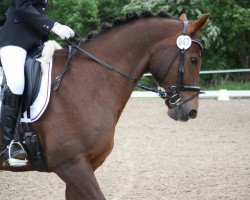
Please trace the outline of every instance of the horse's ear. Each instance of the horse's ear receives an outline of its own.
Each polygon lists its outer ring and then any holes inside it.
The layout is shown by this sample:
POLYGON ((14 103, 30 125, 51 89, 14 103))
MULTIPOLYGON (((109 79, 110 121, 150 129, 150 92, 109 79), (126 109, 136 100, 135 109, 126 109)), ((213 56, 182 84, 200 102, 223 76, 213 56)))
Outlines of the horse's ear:
POLYGON ((186 14, 184 13, 180 16, 180 20, 183 21, 187 21, 188 20, 186 14))
POLYGON ((194 34, 199 31, 203 29, 205 26, 207 22, 210 15, 210 13, 205 13, 207 14, 204 14, 198 19, 194 22, 190 24, 188 32, 189 35, 194 34))

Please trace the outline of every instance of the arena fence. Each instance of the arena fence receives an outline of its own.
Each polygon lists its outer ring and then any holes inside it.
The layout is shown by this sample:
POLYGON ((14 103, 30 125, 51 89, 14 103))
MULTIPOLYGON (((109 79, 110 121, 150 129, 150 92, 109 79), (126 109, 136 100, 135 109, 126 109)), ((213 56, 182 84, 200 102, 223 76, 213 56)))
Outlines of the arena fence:
MULTIPOLYGON (((219 100, 228 100, 231 98, 250 98, 250 87, 249 90, 227 90, 223 89, 215 91, 204 91, 205 93, 200 95, 200 98, 216 98, 219 100)), ((229 70, 217 70, 201 71, 200 74, 212 74, 231 73, 235 73, 250 72, 250 69, 231 69, 229 70)), ((158 95, 154 93, 145 91, 134 91, 131 97, 158 97, 158 95)), ((148 73, 143 76, 153 76, 149 73, 148 73)))

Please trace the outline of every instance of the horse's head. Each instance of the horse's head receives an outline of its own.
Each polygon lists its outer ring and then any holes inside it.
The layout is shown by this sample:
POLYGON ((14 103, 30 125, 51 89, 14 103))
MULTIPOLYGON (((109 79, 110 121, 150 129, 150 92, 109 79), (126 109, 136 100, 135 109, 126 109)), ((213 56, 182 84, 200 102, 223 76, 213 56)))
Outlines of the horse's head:
POLYGON ((150 63, 150 70, 153 76, 160 86, 164 88, 167 92, 166 104, 169 109, 168 113, 171 118, 181 121, 187 121, 196 118, 198 107, 198 96, 200 92, 199 81, 199 74, 201 66, 201 55, 202 45, 198 36, 199 31, 204 28, 210 14, 205 14, 197 20, 193 22, 189 22, 185 14, 183 14, 180 18, 181 23, 179 23, 180 29, 178 33, 173 33, 173 35, 161 41, 153 48, 150 63))

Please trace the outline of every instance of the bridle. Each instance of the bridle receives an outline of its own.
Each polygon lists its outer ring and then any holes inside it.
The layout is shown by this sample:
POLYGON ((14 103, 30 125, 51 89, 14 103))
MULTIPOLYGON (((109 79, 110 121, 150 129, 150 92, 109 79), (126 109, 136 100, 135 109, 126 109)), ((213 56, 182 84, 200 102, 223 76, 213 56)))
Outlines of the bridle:
MULTIPOLYGON (((189 22, 187 21, 183 21, 183 27, 181 36, 183 41, 182 42, 186 43, 190 42, 190 44, 185 44, 182 49, 179 45, 180 49, 167 71, 171 68, 179 53, 180 55, 179 67, 178 72, 178 77, 176 85, 170 87, 168 94, 171 97, 167 98, 166 96, 166 99, 168 99, 169 105, 171 107, 175 107, 180 106, 195 98, 201 94, 200 90, 201 90, 199 86, 191 85, 185 85, 184 82, 185 62, 185 52, 191 45, 191 43, 196 43, 201 49, 202 51, 203 47, 200 41, 196 39, 192 39, 188 36, 187 35, 187 30, 189 22), (181 101, 182 97, 180 93, 182 91, 191 91, 196 93, 191 97, 185 100, 186 101, 181 101), (185 45, 188 45, 186 49, 185 45)), ((167 74, 166 72, 160 82, 162 82, 167 74)), ((177 42, 178 44, 178 40, 177 38, 177 42)))
MULTIPOLYGON (((94 61, 109 70, 120 75, 121 76, 135 83, 137 87, 149 91, 153 92, 165 100, 168 101, 171 108, 178 107, 190 101, 198 96, 202 93, 199 86, 189 85, 185 85, 184 83, 185 59, 185 53, 186 47, 179 50, 180 55, 180 59, 177 84, 173 86, 172 85, 168 91, 163 91, 157 88, 151 87, 139 82, 137 77, 133 77, 123 72, 104 62, 96 57, 92 54, 80 47, 83 41, 80 35, 76 33, 80 39, 78 44, 73 43, 69 40, 67 40, 70 45, 69 48, 68 60, 65 65, 62 74, 58 75, 52 85, 52 90, 55 91, 59 88, 65 74, 68 70, 70 66, 70 62, 78 50, 80 51, 94 61), (191 91, 196 93, 193 96, 181 102, 182 97, 180 93, 182 91, 191 91)), ((183 25, 182 36, 187 36, 187 29, 189 22, 184 20, 183 25)), ((199 45, 201 49, 204 49, 200 41, 196 39, 189 38, 191 42, 189 43, 195 43, 199 45)), ((172 63, 169 69, 174 64, 172 63)), ((177 55, 174 60, 175 60, 178 55, 177 55)))

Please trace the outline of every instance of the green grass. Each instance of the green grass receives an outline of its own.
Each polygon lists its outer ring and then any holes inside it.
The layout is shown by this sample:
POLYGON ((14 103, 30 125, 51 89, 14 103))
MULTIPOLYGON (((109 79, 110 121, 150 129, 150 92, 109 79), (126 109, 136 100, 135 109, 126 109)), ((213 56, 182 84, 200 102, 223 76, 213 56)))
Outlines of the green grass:
POLYGON ((250 82, 242 83, 235 82, 232 82, 228 83, 224 83, 218 86, 203 86, 201 87, 203 91, 204 90, 217 90, 221 89, 234 90, 250 90, 250 82))

